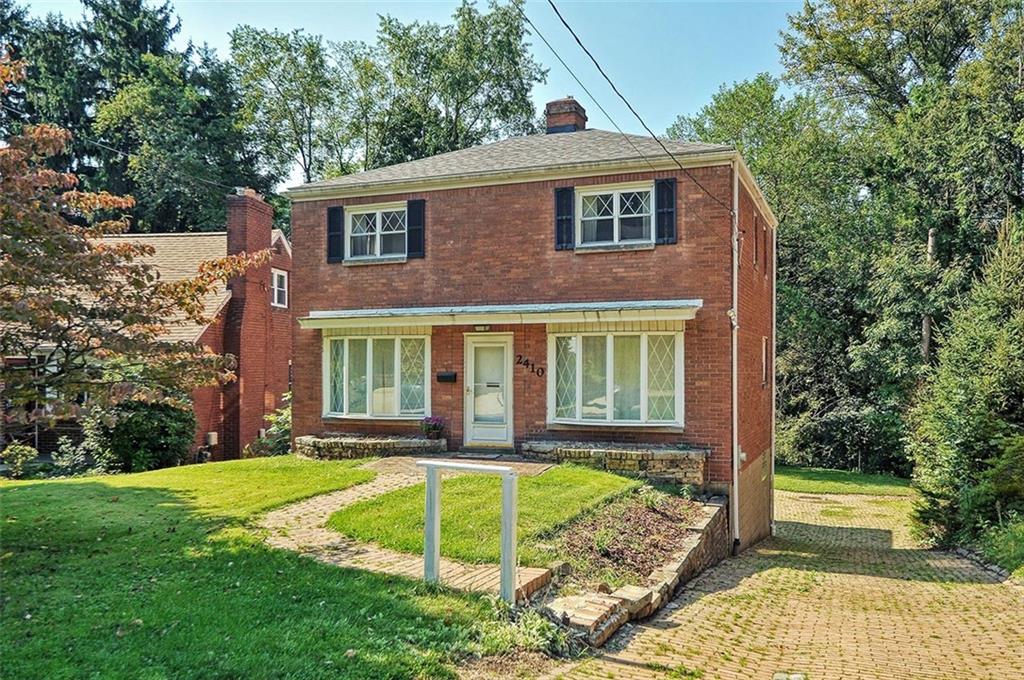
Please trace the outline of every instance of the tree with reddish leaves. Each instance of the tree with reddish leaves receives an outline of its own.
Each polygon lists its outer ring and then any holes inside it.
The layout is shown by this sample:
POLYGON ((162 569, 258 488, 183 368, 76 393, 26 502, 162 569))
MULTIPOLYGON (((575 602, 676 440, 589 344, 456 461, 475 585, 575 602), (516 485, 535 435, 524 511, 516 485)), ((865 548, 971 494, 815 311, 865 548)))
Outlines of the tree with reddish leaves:
MULTIPOLYGON (((103 405, 128 399, 181 402, 193 388, 231 378, 233 358, 216 355, 195 343, 169 341, 168 334, 175 326, 205 324, 204 300, 229 278, 269 258, 266 251, 206 261, 191 278, 166 282, 145 258, 154 252, 146 243, 107 241, 104 237, 125 232, 129 225, 126 213, 135 205, 131 197, 79 191, 75 175, 50 168, 47 161, 65 151, 72 135, 59 127, 44 124, 27 126, 0 148, 0 358, 0 383, 10 419, 75 417, 81 409, 77 397, 85 393, 90 404, 103 405)), ((24 65, 0 55, 0 93, 24 75, 24 65)))

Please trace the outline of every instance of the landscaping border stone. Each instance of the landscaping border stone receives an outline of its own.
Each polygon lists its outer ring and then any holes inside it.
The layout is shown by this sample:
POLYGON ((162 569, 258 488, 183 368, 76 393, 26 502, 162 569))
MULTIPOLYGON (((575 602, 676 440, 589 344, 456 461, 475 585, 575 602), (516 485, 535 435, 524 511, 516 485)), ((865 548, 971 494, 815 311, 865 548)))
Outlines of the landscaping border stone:
POLYGON ((430 455, 444 454, 447 450, 447 443, 445 439, 430 439, 422 437, 366 435, 348 435, 326 434, 321 436, 309 435, 297 437, 294 444, 294 452, 298 455, 310 458, 330 460, 376 457, 430 455))
POLYGON ((729 533, 726 498, 714 496, 703 505, 701 517, 679 529, 691 532, 683 548, 650 575, 646 586, 625 586, 609 594, 591 593, 557 598, 542 607, 542 612, 555 621, 576 631, 592 646, 600 647, 626 622, 651 616, 667 604, 679 588, 700 573, 729 555, 729 533))
POLYGON ((699 448, 620 444, 619 443, 534 440, 523 442, 520 446, 520 452, 525 457, 560 463, 574 463, 614 472, 638 476, 656 482, 692 485, 698 487, 704 487, 706 462, 710 450, 699 448))

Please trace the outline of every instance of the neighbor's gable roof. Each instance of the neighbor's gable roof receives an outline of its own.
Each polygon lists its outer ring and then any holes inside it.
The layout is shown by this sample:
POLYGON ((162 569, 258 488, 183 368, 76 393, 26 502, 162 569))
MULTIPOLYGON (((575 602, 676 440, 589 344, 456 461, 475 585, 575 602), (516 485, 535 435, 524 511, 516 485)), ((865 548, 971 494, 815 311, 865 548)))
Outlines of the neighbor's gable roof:
POLYGON ((580 131, 515 137, 434 156, 293 187, 286 193, 295 201, 364 196, 552 179, 648 170, 674 170, 680 164, 686 167, 726 163, 738 159, 742 177, 773 224, 775 220, 742 159, 732 146, 666 139, 593 129, 580 131))
MULTIPOLYGON (((151 246, 155 250, 153 255, 141 259, 156 267, 163 281, 176 281, 195 276, 202 262, 227 256, 227 232, 210 232, 147 234, 126 234, 105 237, 104 241, 112 243, 131 241, 137 243, 141 242, 151 246)), ((224 283, 220 283, 204 300, 204 316, 213 319, 224 307, 232 295, 224 283)), ((172 326, 168 334, 163 339, 170 341, 198 341, 208 325, 189 324, 172 326)), ((271 239, 272 247, 279 244, 287 255, 291 256, 291 245, 286 235, 280 229, 273 229, 271 239)))
MULTIPOLYGON (((193 233, 141 234, 127 234, 105 237, 104 241, 110 243, 129 242, 144 243, 154 249, 154 255, 142 258, 142 262, 155 266, 163 281, 176 281, 195 276, 202 261, 224 257, 227 253, 227 232, 198 232, 193 233)), ((204 316, 213 319, 227 303, 232 294, 221 282, 204 300, 204 316)), ((168 333, 163 339, 169 341, 198 341, 208 326, 190 323, 171 326, 168 333)))

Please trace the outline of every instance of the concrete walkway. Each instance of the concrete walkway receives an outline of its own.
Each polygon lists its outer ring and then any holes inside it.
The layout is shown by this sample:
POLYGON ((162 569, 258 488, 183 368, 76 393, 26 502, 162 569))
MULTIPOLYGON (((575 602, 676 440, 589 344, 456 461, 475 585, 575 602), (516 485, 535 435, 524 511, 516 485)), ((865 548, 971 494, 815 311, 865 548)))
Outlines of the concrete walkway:
MULTIPOLYGON (((272 511, 262 518, 260 526, 268 530, 266 540, 271 546, 300 552, 324 563, 419 579, 423 578, 423 556, 399 552, 348 538, 325 526, 331 514, 348 505, 425 481, 425 476, 413 457, 389 457, 361 466, 375 471, 377 475, 372 481, 342 490, 313 497, 272 511)), ((440 566, 442 584, 460 590, 499 593, 500 573, 497 565, 470 565, 442 558, 440 566)), ((550 571, 544 568, 520 567, 517 572, 517 597, 527 597, 550 581, 550 571)), ((473 460, 478 464, 511 466, 522 476, 537 475, 550 468, 549 464, 484 460, 473 460)), ((444 478, 454 477, 457 473, 443 473, 444 478)))
POLYGON ((910 501, 905 498, 844 495, 814 495, 776 492, 777 536, 734 559, 727 560, 691 582, 663 612, 643 624, 625 629, 609 642, 603 655, 556 677, 616 679, 685 678, 759 678, 853 679, 1024 678, 1024 587, 1007 582, 967 560, 948 553, 922 549, 909 534, 910 501))

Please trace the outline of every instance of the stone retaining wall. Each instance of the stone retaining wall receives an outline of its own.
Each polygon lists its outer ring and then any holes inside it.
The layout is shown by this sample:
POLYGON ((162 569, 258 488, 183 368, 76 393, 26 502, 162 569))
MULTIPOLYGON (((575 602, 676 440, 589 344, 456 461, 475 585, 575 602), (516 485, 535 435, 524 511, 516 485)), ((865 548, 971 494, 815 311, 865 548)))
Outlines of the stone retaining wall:
POLYGON ((327 435, 321 436, 306 435, 295 438, 294 450, 297 455, 318 459, 334 460, 373 457, 406 456, 440 454, 447 451, 446 439, 432 439, 412 437, 388 436, 327 435))
POLYGON ((559 441, 527 441, 522 444, 520 450, 522 455, 547 461, 575 463, 619 473, 632 474, 658 482, 686 484, 702 487, 705 482, 705 465, 709 452, 705 449, 631 446, 614 444, 559 441))
POLYGON ((708 501, 702 509, 701 517, 682 529, 691 532, 683 548, 664 564, 649 575, 645 586, 624 586, 611 593, 587 593, 557 598, 542 607, 542 612, 555 621, 569 627, 594 647, 600 647, 626 622, 651 616, 667 604, 681 586, 706 569, 728 556, 730 547, 727 501, 720 496, 708 501))

